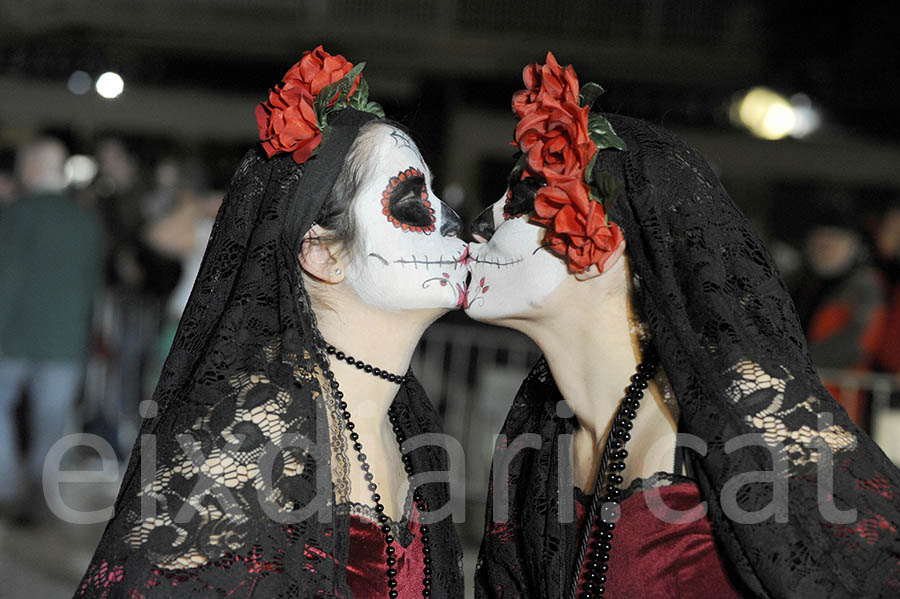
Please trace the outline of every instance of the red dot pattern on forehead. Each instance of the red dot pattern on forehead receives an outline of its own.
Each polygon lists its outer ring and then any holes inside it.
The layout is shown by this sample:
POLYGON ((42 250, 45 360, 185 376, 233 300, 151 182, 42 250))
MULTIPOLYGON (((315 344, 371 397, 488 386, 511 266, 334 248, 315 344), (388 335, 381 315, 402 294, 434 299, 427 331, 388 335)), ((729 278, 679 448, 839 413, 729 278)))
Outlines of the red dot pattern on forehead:
POLYGON ((390 212, 390 199, 396 189, 409 178, 414 177, 424 178, 423 172, 416 168, 411 166, 397 175, 391 178, 388 185, 382 193, 382 212, 395 227, 400 228, 404 231, 408 231, 424 233, 430 233, 435 231, 435 222, 434 209, 428 199, 428 193, 425 186, 421 187, 420 198, 423 204, 430 214, 431 225, 423 226, 412 225, 398 221, 390 212))

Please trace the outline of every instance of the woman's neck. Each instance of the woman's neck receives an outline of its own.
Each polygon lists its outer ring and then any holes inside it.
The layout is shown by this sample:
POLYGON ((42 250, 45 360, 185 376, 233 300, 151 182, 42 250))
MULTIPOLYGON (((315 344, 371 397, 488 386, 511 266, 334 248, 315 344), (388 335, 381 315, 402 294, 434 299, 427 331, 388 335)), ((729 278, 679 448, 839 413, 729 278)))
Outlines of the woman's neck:
MULTIPOLYGON (((592 492, 599 465, 599 456, 613 419, 637 366, 641 362, 642 324, 634 315, 629 292, 625 292, 623 280, 618 287, 599 277, 584 281, 568 280, 551 295, 541 317, 521 323, 519 328, 533 339, 544 353, 554 379, 566 403, 575 415, 579 425, 573 438, 575 484, 587 492, 592 492)), ((630 458, 622 475, 626 484, 638 476, 647 476, 659 470, 669 471, 673 462, 677 421, 665 404, 663 393, 654 379, 646 391, 644 405, 635 418, 629 450, 630 458)), ((627 278, 627 270, 623 268, 616 275, 627 278)))
MULTIPOLYGON (((315 308, 319 329, 325 341, 354 359, 401 376, 406 373, 417 344, 423 332, 438 316, 432 311, 416 311, 390 312, 376 309, 358 302, 348 305, 343 301, 329 301, 328 307, 319 306, 315 308)), ((365 428, 371 428, 386 425, 388 409, 398 390, 398 384, 377 377, 332 356, 330 360, 330 366, 350 407, 354 423, 365 428)))
POLYGON ((583 429, 598 443, 604 436, 610 420, 641 358, 638 333, 632 316, 627 293, 593 289, 595 279, 587 281, 570 281, 569 290, 561 295, 566 298, 565 306, 546 311, 547 318, 529 322, 522 328, 536 343, 544 354, 559 390, 583 429), (605 300, 598 301, 597 293, 605 294, 605 300), (583 309, 572 309, 580 305, 583 309))

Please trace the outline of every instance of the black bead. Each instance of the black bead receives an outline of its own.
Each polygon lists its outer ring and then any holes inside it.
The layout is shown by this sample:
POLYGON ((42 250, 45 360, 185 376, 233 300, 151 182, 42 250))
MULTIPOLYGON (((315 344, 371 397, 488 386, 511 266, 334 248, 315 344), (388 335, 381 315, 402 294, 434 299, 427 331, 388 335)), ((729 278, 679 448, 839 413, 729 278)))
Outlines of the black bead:
POLYGON ((390 533, 390 529, 391 530, 389 525, 382 525, 381 527, 381 531, 386 534, 390 533))
POLYGON ((389 378, 390 374, 386 371, 382 371, 377 375, 379 376, 383 379, 387 380, 389 378))
POLYGON ((379 522, 384 523, 388 521, 388 517, 387 516, 383 514, 379 514, 378 519, 379 522))
POLYGON ((375 506, 375 510, 380 514, 384 512, 384 506, 380 504, 378 504, 375 506))
POLYGON ((426 555, 423 559, 423 563, 426 565, 431 565, 432 561, 430 557, 426 555))
POLYGON ((396 558, 392 557, 388 557, 390 558, 387 558, 387 565, 390 566, 394 566, 396 563, 396 558))
POLYGON ((386 534, 385 539, 387 543, 391 543, 394 541, 394 537, 391 535, 387 535, 386 534))
POLYGON ((371 372, 376 376, 380 376, 382 372, 380 368, 374 367, 371 372))
POLYGON ((359 434, 355 432, 351 432, 349 436, 352 441, 358 441, 359 437, 359 434))
POLYGON ((388 555, 392 555, 396 552, 395 551, 394 547, 390 546, 390 545, 386 547, 386 552, 388 555))
POLYGON ((368 463, 363 463, 361 466, 362 469, 367 472, 369 471, 370 467, 368 463))
MULTIPOLYGON (((373 492, 376 491, 377 487, 377 486, 375 483, 371 482, 368 485, 368 489, 373 492)), ((380 495, 378 499, 380 500, 380 495)))
POLYGON ((393 374, 389 374, 388 379, 391 382, 396 382, 396 376, 393 374))
POLYGON ((430 567, 426 567, 423 569, 423 573, 427 576, 429 576, 432 574, 432 570, 430 567))
POLYGON ((373 368, 371 365, 367 364, 364 367, 364 371, 367 373, 371 373, 373 372, 373 368))
POLYGON ((423 597, 427 597, 431 596, 431 590, 428 588, 424 588, 422 592, 423 597))
POLYGON ((345 353, 341 351, 337 351, 335 355, 336 355, 337 359, 341 360, 345 360, 344 359, 346 355, 345 353))
POLYGON ((326 370, 324 373, 324 377, 327 379, 333 379, 334 377, 334 373, 330 370, 326 370))
POLYGON ((397 581, 393 579, 390 579, 388 582, 389 587, 393 589, 394 588, 398 585, 397 581))
POLYGON ((392 577, 397 575, 397 570, 393 568, 389 568, 388 571, 388 575, 392 577))
POLYGON ((347 402, 343 401, 340 401, 338 405, 339 407, 342 411, 346 411, 348 406, 347 402))
POLYGON ((345 360, 348 364, 353 365, 357 362, 355 360, 352 356, 348 356, 345 360))
POLYGON ((425 556, 430 555, 430 547, 426 546, 423 546, 422 551, 425 556))
POLYGON ((429 534, 429 529, 427 526, 423 525, 421 525, 420 528, 420 532, 422 535, 426 535, 429 534))
POLYGON ((422 537, 422 541, 423 543, 427 543, 431 540, 430 539, 427 535, 423 535, 422 537))
POLYGON ((353 444, 353 446, 356 451, 360 451, 362 449, 362 445, 359 443, 357 442, 353 444))
MULTIPOLYGON (((373 493, 372 497, 372 501, 379 502, 381 498, 380 494, 376 493, 373 493)), ((370 490, 374 491, 375 490, 375 486, 374 484, 370 484, 369 486, 370 490)))
POLYGON ((331 345, 327 345, 326 349, 326 353, 330 355, 335 353, 335 347, 331 345))
POLYGON ((398 591, 394 589, 392 589, 391 591, 390 589, 389 595, 390 599, 397 599, 397 598, 399 595, 398 591))
POLYGON ((367 457, 368 456, 364 453, 359 453, 357 457, 358 457, 359 461, 366 461, 367 457))

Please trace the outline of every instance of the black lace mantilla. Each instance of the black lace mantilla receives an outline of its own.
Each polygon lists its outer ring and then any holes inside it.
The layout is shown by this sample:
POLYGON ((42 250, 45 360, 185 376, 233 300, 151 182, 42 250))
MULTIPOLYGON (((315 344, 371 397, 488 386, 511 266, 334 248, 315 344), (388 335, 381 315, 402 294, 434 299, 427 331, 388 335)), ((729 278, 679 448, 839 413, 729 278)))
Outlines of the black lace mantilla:
MULTIPOLYGON (((706 454, 688 452, 690 469, 708 506, 708 515, 721 553, 737 588, 747 597, 819 599, 823 598, 900 597, 900 473, 875 443, 855 425, 823 387, 813 366, 792 302, 768 252, 700 155, 670 133, 643 121, 612 115, 608 119, 629 150, 599 153, 595 168, 624 180, 626 189, 610 210, 610 220, 622 226, 640 309, 680 408, 679 432, 692 434, 706 443, 706 454), (755 523, 742 524, 726 515, 727 484, 749 474, 777 470, 787 482, 788 501, 785 518, 772 516, 755 523), (745 435, 757 445, 729 450, 728 443, 745 435), (856 509, 856 516, 843 520, 824 515, 856 509), (833 463, 833 476, 820 475, 819 464, 833 463)), ((573 570, 575 531, 558 520, 556 437, 572 431, 571 420, 557 416, 555 406, 561 395, 543 358, 522 384, 501 432, 511 439, 523 433, 538 433, 544 441, 540 449, 521 451, 512 462, 508 475, 509 521, 495 523, 489 496, 485 535, 476 574, 477 597, 550 599, 565 596, 573 570)), ((740 509, 750 513, 768 507, 774 498, 771 479, 760 482, 745 481, 734 496, 740 509)))
MULTIPOLYGON (((247 153, 229 185, 196 282, 154 396, 156 414, 144 420, 110 520, 75 598, 247 597, 278 599, 352 596, 346 581, 350 512, 344 508, 350 491, 345 430, 333 398, 323 391, 319 380, 327 359, 297 264, 297 240, 316 217, 326 193, 302 181, 313 176, 320 186, 333 181, 342 163, 342 154, 326 163, 330 150, 349 147, 365 115, 355 121, 350 108, 333 121, 329 141, 319 155, 299 168, 288 154, 267 159, 257 147, 247 153), (312 517, 296 518, 297 510, 312 504, 320 508, 312 517)), ((462 596, 461 548, 450 517, 432 525, 433 596, 454 599, 462 596)), ((439 430, 438 418, 418 381, 410 374, 410 380, 400 388, 392 405, 406 438, 439 430)), ((446 470, 446 451, 434 446, 418 448, 410 453, 414 473, 446 470)), ((431 483, 421 486, 428 505, 438 508, 448 502, 445 483, 431 483)))

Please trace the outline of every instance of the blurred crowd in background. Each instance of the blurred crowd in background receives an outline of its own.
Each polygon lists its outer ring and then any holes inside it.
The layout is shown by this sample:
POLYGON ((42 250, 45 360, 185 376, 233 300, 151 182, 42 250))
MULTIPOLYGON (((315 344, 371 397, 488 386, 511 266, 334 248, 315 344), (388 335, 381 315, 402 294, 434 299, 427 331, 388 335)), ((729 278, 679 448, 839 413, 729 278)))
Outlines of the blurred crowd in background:
POLYGON ((16 149, 11 171, 4 172, 0 216, 0 479, 11 482, 0 489, 0 508, 17 523, 28 524, 47 516, 46 507, 28 498, 40 497, 43 461, 52 445, 67 433, 88 432, 102 436, 123 460, 128 455, 139 425, 138 404, 152 393, 200 264, 223 192, 210 188, 206 167, 190 157, 166 156, 152 164, 144 164, 122 140, 110 137, 97 141, 92 175, 73 184, 73 162, 65 143, 54 137, 39 137, 16 149))

